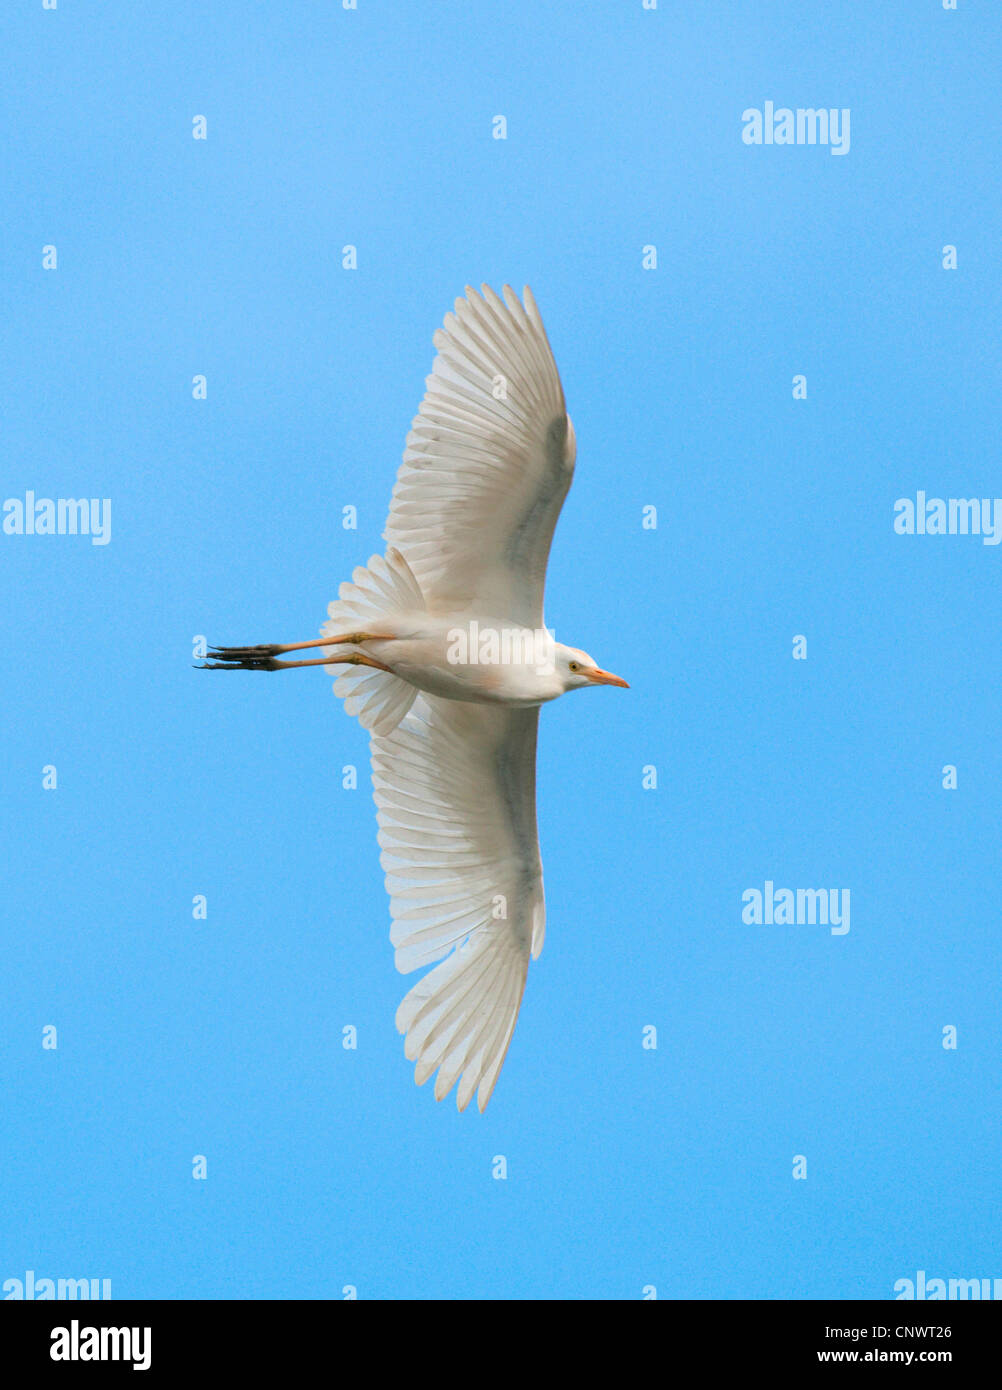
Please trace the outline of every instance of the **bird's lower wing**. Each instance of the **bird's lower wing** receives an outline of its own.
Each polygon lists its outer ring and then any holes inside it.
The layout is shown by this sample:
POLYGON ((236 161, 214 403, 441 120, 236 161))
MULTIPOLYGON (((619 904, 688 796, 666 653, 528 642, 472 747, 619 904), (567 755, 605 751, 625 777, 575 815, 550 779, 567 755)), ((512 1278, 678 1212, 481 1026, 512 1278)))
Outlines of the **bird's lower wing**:
POLYGON ((421 694, 402 723, 389 736, 371 738, 371 755, 380 844, 393 921, 391 933, 398 969, 405 973, 438 962, 406 995, 397 1013, 397 1029, 406 1034, 405 1055, 416 1063, 415 1080, 421 1085, 437 1070, 435 1097, 441 1100, 458 1081, 457 1104, 462 1111, 476 1092, 480 1111, 486 1106, 503 1063, 519 1011, 530 956, 541 949, 544 918, 543 891, 535 816, 535 759, 538 710, 449 701, 421 694))

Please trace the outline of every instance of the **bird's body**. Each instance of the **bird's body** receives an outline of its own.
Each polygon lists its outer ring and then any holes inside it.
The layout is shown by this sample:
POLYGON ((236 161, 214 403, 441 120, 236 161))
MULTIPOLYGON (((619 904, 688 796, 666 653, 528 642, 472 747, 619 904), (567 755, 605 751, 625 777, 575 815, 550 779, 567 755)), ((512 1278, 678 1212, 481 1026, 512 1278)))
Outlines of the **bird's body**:
POLYGON ((557 645, 549 633, 524 628, 510 620, 485 615, 474 619, 463 613, 440 615, 411 613, 382 620, 379 625, 385 636, 367 641, 362 649, 384 664, 394 674, 422 692, 445 699, 533 707, 553 699, 565 691, 556 667, 557 645))
POLYGON ((484 285, 482 298, 469 288, 434 339, 439 352, 405 450, 384 535, 388 548, 342 584, 319 639, 298 644, 216 649, 212 665, 253 670, 323 663, 337 678, 333 688, 370 734, 374 794, 398 970, 434 965, 405 996, 396 1016, 419 1085, 437 1070, 435 1093, 440 1100, 458 1081, 457 1104, 463 1110, 475 1092, 482 1111, 496 1083, 519 1012, 529 959, 542 949, 546 913, 534 806, 538 707, 574 687, 627 683, 597 667, 587 654, 556 642, 543 623, 543 586, 552 533, 573 474, 576 446, 556 368, 533 296, 526 288, 523 305, 506 285, 503 300, 484 285), (314 660, 283 662, 279 654, 315 646, 326 654, 314 660))

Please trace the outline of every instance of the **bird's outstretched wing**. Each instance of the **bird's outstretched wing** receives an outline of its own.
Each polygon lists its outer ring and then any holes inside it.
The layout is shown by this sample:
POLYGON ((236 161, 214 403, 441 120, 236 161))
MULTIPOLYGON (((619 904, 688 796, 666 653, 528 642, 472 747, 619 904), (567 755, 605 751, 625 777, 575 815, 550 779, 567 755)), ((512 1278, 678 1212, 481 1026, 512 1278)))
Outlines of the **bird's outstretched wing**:
POLYGON ((373 736, 371 744, 374 796, 378 808, 379 840, 393 920, 391 935, 398 969, 405 973, 438 962, 403 998, 396 1020, 419 1085, 437 1070, 435 1098, 442 1099, 458 1080, 457 1105, 463 1111, 476 1091, 481 1112, 487 1104, 505 1057, 520 1007, 530 955, 541 950, 545 915, 535 811, 535 760, 538 710, 443 700, 422 693, 400 725, 388 736, 373 736))
POLYGON ((485 284, 482 297, 469 287, 433 338, 438 352, 419 411, 413 422, 394 489, 384 539, 401 550, 419 582, 430 612, 468 612, 513 620, 530 629, 542 628, 545 571, 554 528, 574 471, 575 441, 554 359, 531 290, 524 288, 524 307, 510 286, 503 287, 503 300, 485 284))

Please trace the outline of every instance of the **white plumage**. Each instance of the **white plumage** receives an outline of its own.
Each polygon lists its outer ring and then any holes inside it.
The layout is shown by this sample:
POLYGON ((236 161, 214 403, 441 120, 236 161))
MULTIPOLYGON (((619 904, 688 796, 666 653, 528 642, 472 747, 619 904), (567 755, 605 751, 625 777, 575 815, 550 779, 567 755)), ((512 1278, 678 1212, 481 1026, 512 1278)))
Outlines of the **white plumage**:
POLYGON ((373 784, 397 968, 404 973, 428 969, 404 997, 395 1019, 419 1085, 436 1072, 435 1095, 440 1100, 458 1083, 457 1104, 462 1111, 474 1095, 483 1111, 497 1081, 521 1005, 530 956, 539 956, 544 937, 545 911, 535 807, 535 763, 539 705, 575 687, 627 683, 597 667, 588 654, 555 642, 543 627, 543 595, 550 540, 575 467, 575 439, 553 357, 533 295, 526 287, 523 304, 507 285, 501 298, 485 285, 481 296, 469 288, 435 336, 437 355, 405 447, 384 535, 388 549, 342 584, 318 642, 214 650, 214 667, 259 669, 328 663, 337 693, 370 734, 373 784), (486 661, 473 647, 484 632, 511 635, 514 652, 486 661), (320 662, 280 662, 276 653, 323 645, 320 662), (473 632, 471 649, 456 657, 455 634, 473 632))
POLYGON ((482 299, 470 288, 435 335, 436 357, 419 411, 412 425, 394 490, 384 539, 405 554, 431 611, 482 613, 541 628, 546 565, 554 528, 573 475, 575 443, 556 366, 532 292, 525 288, 525 308, 508 286, 503 301, 485 285, 482 299))
POLYGON ((391 934, 398 968, 403 974, 440 961, 409 991, 395 1018, 420 1085, 438 1068, 435 1093, 440 1100, 461 1077, 457 1100, 462 1110, 476 1090, 481 1111, 489 1098, 511 1039, 524 989, 531 948, 541 949, 544 923, 543 886, 535 823, 535 751, 538 710, 508 709, 422 696, 393 735, 372 738, 372 766, 382 860, 393 920, 391 934))

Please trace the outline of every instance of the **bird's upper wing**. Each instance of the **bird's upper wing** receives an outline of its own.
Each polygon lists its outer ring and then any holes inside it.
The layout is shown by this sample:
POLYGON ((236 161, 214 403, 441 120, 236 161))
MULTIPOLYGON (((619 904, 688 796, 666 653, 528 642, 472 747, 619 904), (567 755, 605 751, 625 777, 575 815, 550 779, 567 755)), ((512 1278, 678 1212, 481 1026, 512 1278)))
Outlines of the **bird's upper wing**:
POLYGON ((545 572, 554 526, 572 479, 576 449, 573 428, 566 414, 561 383, 536 303, 527 286, 523 305, 509 286, 503 288, 504 301, 485 285, 482 297, 469 287, 433 338, 438 353, 410 433, 394 489, 384 539, 402 551, 419 582, 430 612, 464 612, 510 619, 535 630, 542 627, 545 572))
POLYGON ((489 1099, 504 1060, 519 1011, 530 957, 541 950, 545 915, 535 809, 535 761, 538 709, 450 701, 423 694, 393 733, 371 738, 374 796, 378 809, 379 839, 393 919, 391 934, 398 969, 405 973, 439 961, 405 996, 395 1018, 419 1085, 438 1069, 434 1095, 441 1100, 458 1080, 457 1105, 463 1111, 476 1090, 481 1112, 489 1099))

